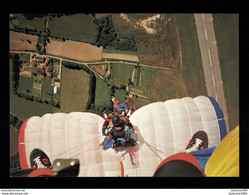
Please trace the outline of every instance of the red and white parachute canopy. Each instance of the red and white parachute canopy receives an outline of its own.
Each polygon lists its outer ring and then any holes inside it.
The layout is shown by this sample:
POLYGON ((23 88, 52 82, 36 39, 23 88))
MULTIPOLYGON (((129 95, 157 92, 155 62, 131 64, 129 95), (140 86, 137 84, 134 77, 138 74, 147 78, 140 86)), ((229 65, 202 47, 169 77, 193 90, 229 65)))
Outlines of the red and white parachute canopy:
POLYGON ((208 135, 209 147, 217 146, 226 133, 225 123, 222 111, 217 103, 213 98, 204 96, 199 96, 195 98, 186 97, 181 99, 174 99, 163 102, 152 103, 137 110, 130 118, 130 120, 135 128, 138 138, 138 144, 134 147, 122 147, 115 149, 102 150, 100 144, 104 138, 102 134, 102 126, 105 120, 100 116, 92 113, 82 112, 62 113, 46 114, 41 117, 35 116, 25 120, 21 128, 19 138, 19 152, 21 169, 30 168, 30 154, 33 149, 38 148, 44 151, 48 156, 53 164, 54 159, 63 158, 77 158, 80 162, 80 171, 78 176, 119 176, 122 171, 124 175, 131 176, 153 176, 155 170, 160 162, 167 157, 184 150, 194 133, 200 130, 204 130, 208 135))

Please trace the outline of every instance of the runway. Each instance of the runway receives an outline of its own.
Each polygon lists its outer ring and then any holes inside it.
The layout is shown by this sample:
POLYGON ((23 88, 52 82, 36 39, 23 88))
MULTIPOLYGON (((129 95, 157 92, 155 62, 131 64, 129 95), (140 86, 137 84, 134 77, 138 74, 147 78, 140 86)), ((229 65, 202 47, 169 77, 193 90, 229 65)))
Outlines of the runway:
POLYGON ((198 37, 201 54, 203 68, 204 70, 205 79, 208 95, 212 97, 218 102, 220 106, 223 111, 224 117, 226 123, 227 131, 228 132, 230 131, 229 126, 226 104, 224 93, 222 78, 220 67, 220 62, 219 60, 217 44, 214 30, 213 19, 212 14, 194 14, 198 37))

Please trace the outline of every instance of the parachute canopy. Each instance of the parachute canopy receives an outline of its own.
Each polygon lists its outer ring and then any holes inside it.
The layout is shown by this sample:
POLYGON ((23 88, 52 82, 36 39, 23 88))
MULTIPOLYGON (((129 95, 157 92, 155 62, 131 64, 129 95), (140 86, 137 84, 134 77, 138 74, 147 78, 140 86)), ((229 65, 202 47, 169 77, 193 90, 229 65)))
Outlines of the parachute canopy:
POLYGON ((152 176, 160 162, 167 157, 176 153, 184 151, 189 141, 196 131, 203 130, 207 133, 209 142, 209 147, 217 146, 222 139, 226 134, 226 129, 222 111, 217 103, 213 98, 204 96, 199 96, 195 98, 186 97, 181 99, 175 99, 162 102, 158 102, 147 105, 137 110, 130 118, 138 137, 138 144, 133 147, 121 147, 114 149, 102 150, 100 144, 103 140, 105 136, 102 135, 102 126, 105 120, 98 115, 91 113, 79 112, 46 114, 41 117, 34 116, 26 120, 21 127, 19 138, 19 152, 21 169, 30 168, 30 154, 33 149, 38 148, 44 151, 48 156, 53 164, 54 159, 63 158, 77 158, 80 162, 80 171, 78 176, 120 176, 122 171, 124 175, 131 176, 152 176))

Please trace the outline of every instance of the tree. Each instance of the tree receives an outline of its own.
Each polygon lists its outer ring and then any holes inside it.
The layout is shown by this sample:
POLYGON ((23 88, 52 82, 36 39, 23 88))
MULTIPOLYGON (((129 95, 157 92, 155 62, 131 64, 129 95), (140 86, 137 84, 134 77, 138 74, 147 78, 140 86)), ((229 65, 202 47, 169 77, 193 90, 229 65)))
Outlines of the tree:
POLYGON ((15 126, 18 120, 18 118, 16 116, 10 115, 10 124, 14 126, 15 126))
POLYGON ((128 78, 128 85, 130 85, 134 86, 134 84, 131 79, 132 78, 128 78))

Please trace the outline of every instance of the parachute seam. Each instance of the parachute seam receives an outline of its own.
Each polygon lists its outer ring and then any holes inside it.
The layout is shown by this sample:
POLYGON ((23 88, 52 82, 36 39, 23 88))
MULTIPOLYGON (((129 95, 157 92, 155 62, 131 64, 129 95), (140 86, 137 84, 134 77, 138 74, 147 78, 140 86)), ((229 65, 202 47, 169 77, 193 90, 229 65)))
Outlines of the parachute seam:
POLYGON ((51 119, 52 115, 51 113, 49 120, 49 128, 48 127, 47 130, 48 134, 47 132, 48 138, 48 144, 49 156, 51 156, 51 152, 50 147, 51 149, 50 141, 49 137, 50 139, 50 131, 49 131, 51 123, 51 119))
MULTIPOLYGON (((156 129, 154 124, 157 124, 154 122, 156 122, 154 117, 152 113, 153 112, 151 112, 153 120, 153 124, 152 122, 153 126, 153 127, 155 138, 155 145, 156 147, 155 148, 157 149, 157 138, 156 129)), ((151 149, 151 146, 150 148, 153 152, 154 153, 155 153, 158 158, 157 160, 157 164, 159 164, 161 159, 156 149, 155 151, 151 149)), ((153 108, 152 109, 153 111, 153 108)))
POLYGON ((182 101, 187 113, 189 123, 190 133, 191 136, 190 137, 193 135, 192 126, 190 120, 190 116, 188 111, 188 107, 187 107, 185 102, 182 98, 181 101, 182 101))
POLYGON ((66 154, 66 158, 68 158, 68 151, 67 138, 66 133, 67 135, 67 127, 68 119, 68 115, 67 113, 66 118, 64 125, 64 134, 65 140, 64 138, 65 142, 65 146, 66 154))
POLYGON ((206 131, 204 127, 203 116, 201 111, 197 103, 196 102, 196 98, 193 99, 195 104, 196 105, 201 117, 203 129, 206 133, 206 131))
MULTIPOLYGON (((101 160, 102 164, 102 170, 105 177, 105 165, 104 161, 103 150, 102 151, 100 147, 100 151, 99 151, 101 156, 102 162, 101 160)), ((102 136, 102 126, 100 126, 101 122, 100 124, 100 118, 98 122, 99 122, 99 129, 98 127, 99 131, 99 135, 100 135, 98 138, 98 139, 101 144, 101 139, 100 139, 102 136)))
POLYGON ((171 127, 172 135, 174 143, 174 155, 176 152, 176 145, 175 136, 173 130, 173 123, 171 117, 170 110, 169 110, 166 102, 164 102, 164 104, 169 114, 170 124, 171 122, 171 127))

